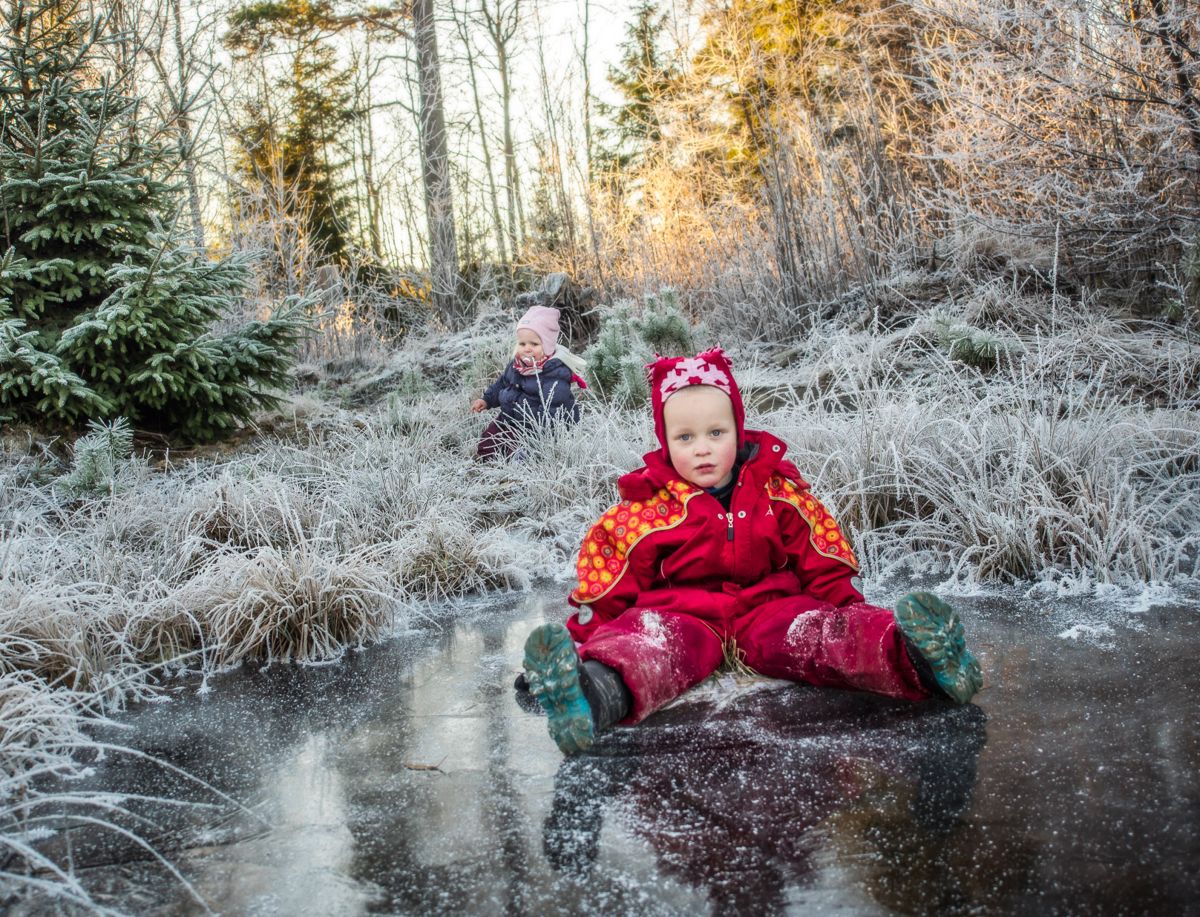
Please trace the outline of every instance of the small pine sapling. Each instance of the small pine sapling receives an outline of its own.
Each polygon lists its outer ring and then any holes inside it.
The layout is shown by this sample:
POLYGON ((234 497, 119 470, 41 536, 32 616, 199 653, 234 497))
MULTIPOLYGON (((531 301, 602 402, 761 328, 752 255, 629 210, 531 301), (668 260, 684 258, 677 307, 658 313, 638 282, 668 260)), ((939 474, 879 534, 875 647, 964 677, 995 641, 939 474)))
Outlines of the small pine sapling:
POLYGON ((1012 342, 992 333, 955 320, 943 313, 932 317, 931 326, 938 343, 947 353, 951 359, 982 369, 992 369, 1003 355, 1011 349, 1012 342))
POLYGON ((140 428, 162 430, 192 440, 214 439, 231 431, 258 407, 276 403, 271 391, 286 385, 294 347, 306 330, 306 302, 287 300, 268 318, 220 335, 214 330, 225 317, 242 313, 250 278, 247 260, 237 255, 214 262, 172 229, 179 207, 179 190, 165 180, 178 165, 178 149, 149 141, 130 143, 130 136, 159 136, 140 121, 147 107, 134 95, 133 73, 114 69, 107 45, 129 37, 115 32, 114 20, 95 16, 80 3, 67 3, 15 4, 0 12, 0 252, 6 252, 0 262, 0 414, 9 419, 80 427, 85 421, 121 416, 140 428))
POLYGON ((110 423, 92 420, 88 425, 90 432, 75 442, 72 471, 61 480, 60 486, 65 493, 73 497, 99 497, 113 493, 116 488, 120 468, 132 456, 133 440, 133 429, 125 418, 117 417, 110 423))
POLYGON ((701 330, 690 325, 680 308, 675 291, 667 289, 656 295, 648 295, 640 308, 628 300, 616 303, 601 320, 601 328, 595 343, 584 353, 590 379, 601 394, 611 401, 632 406, 644 403, 650 397, 644 368, 656 355, 680 355, 693 352, 701 330))

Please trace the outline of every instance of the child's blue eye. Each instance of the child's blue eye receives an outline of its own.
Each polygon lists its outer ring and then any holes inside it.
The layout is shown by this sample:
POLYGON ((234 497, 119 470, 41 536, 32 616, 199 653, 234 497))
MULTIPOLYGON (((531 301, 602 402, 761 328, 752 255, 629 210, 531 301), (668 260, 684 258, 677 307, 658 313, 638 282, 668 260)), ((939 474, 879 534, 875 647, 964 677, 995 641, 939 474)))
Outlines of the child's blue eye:
POLYGON ((682 442, 686 442, 690 440, 692 434, 682 434, 677 438, 682 442))

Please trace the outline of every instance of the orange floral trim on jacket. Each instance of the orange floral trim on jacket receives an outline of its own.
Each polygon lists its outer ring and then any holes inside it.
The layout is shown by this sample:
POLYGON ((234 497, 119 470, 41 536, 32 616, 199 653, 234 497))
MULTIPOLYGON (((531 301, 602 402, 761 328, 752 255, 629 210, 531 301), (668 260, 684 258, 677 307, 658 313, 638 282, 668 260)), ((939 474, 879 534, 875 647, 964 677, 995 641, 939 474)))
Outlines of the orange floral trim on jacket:
POLYGON ((700 490, 681 480, 673 480, 646 501, 624 500, 609 509, 591 529, 580 550, 577 563, 578 585, 571 597, 579 603, 593 603, 615 587, 628 568, 630 552, 641 539, 652 533, 672 528, 680 524, 686 516, 686 502, 700 490))
POLYGON ((800 488, 791 481, 775 474, 767 482, 766 489, 768 497, 773 500, 787 503, 795 507, 810 529, 810 543, 819 554, 841 561, 857 571, 859 566, 851 546, 842 534, 836 521, 821 502, 811 495, 809 491, 800 488))

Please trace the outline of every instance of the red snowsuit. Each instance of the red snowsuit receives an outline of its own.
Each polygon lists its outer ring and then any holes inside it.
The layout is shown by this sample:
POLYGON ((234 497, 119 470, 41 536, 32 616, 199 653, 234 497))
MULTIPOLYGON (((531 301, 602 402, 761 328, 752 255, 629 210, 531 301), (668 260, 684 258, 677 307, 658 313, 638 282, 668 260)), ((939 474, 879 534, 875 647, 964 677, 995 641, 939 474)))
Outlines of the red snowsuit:
MULTIPOLYGON (((903 699, 920 700, 929 696, 909 658, 892 612, 866 603, 854 583, 858 562, 836 523, 785 456, 787 446, 768 432, 742 430, 740 397, 735 402, 740 444, 751 453, 740 469, 728 513, 714 496, 680 478, 662 450, 646 453, 644 467, 619 479, 621 502, 607 511, 587 534, 577 559, 578 585, 568 601, 579 610, 567 622, 583 660, 594 659, 619 671, 633 698, 628 724, 639 721, 712 673, 721 663, 726 645, 735 650, 742 661, 760 674, 817 685, 864 690, 903 699)), ((656 419, 662 440, 661 406, 656 403, 656 419)))

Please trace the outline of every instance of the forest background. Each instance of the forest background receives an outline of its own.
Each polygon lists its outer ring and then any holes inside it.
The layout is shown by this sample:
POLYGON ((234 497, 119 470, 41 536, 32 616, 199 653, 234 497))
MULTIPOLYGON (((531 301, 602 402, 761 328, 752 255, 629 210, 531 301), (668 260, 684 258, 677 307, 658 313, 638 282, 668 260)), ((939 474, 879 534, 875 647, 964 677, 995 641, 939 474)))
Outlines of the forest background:
MULTIPOLYGON (((405 626, 435 626, 448 597, 568 578, 581 536, 651 440, 641 366, 651 355, 722 343, 734 356, 755 423, 783 434, 803 472, 853 536, 871 585, 933 577, 950 591, 1000 586, 1035 595, 1160 596, 1194 587, 1200 536, 1200 316, 1200 6, 1193 0, 977 0, 928 2, 719 0, 613 8, 532 0, 415 0, 414 4, 5 1, 0 56, 0 412, 5 422, 0 517, 0 875, 4 894, 54 893, 86 903, 88 891, 35 841, 62 826, 65 796, 51 778, 77 773, 96 752, 87 723, 186 670, 208 676, 247 659, 325 660, 405 626), (587 360, 583 423, 537 434, 522 463, 474 464, 479 427, 466 407, 510 356, 514 317, 534 301, 562 307, 565 339, 587 360)), ((70 801, 105 818, 118 801, 70 801)))

